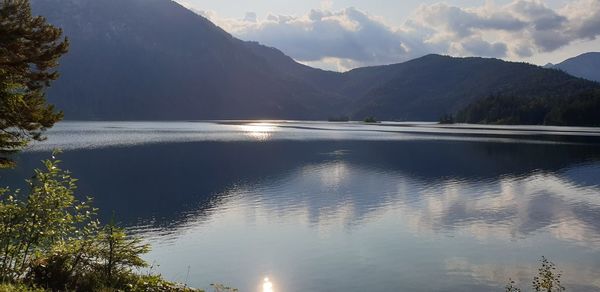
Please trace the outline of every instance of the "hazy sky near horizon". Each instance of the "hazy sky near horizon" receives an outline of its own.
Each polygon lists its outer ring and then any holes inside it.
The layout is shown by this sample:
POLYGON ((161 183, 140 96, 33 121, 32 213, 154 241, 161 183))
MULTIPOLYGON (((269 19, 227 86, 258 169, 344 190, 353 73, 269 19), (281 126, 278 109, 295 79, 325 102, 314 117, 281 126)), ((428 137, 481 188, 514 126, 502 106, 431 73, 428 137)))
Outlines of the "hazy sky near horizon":
POLYGON ((455 56, 481 56, 528 62, 542 65, 549 62, 556 63, 573 56, 590 51, 600 51, 600 0, 499 0, 477 1, 469 0, 425 1, 403 0, 304 0, 300 1, 268 0, 176 0, 181 4, 205 16, 235 36, 245 40, 251 40, 275 47, 302 63, 322 68, 342 71, 361 66, 395 63, 404 61, 430 53, 448 54, 455 56))

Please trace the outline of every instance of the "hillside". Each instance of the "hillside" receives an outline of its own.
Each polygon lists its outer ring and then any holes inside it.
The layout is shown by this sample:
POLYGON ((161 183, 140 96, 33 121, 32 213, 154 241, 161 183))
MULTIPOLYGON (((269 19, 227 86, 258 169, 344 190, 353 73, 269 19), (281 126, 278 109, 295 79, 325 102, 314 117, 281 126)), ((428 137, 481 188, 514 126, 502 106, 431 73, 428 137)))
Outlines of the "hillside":
MULTIPOLYGON (((323 117, 333 97, 292 76, 283 74, 266 61, 284 55, 276 50, 238 40, 210 22, 172 1, 160 0, 32 0, 34 12, 45 16, 50 22, 63 28, 71 43, 71 51, 65 56, 60 68, 61 78, 49 91, 50 101, 65 111, 66 119, 211 119, 234 118, 316 118, 323 117)), ((320 71, 296 63, 289 59, 287 70, 320 71)))
POLYGON ((66 119, 101 120, 173 120, 196 119, 322 119, 344 115, 360 120, 367 116, 388 120, 437 120, 446 113, 454 113, 476 100, 498 94, 528 98, 578 94, 599 85, 561 72, 532 65, 485 58, 458 58, 436 55, 430 55, 399 64, 361 68, 342 73, 320 70, 300 64, 277 49, 237 39, 204 18, 169 0, 31 0, 35 13, 45 16, 52 23, 63 28, 71 43, 71 49, 61 62, 61 77, 48 91, 49 100, 65 112, 66 119))
POLYGON ((573 77, 563 72, 546 69, 531 64, 508 62, 496 59, 480 58, 458 58, 436 55, 430 55, 400 64, 358 69, 348 72, 348 78, 355 80, 345 87, 349 93, 360 87, 364 90, 352 106, 356 109, 355 116, 375 116, 381 119, 422 120, 436 120, 446 113, 453 113, 463 108, 472 102, 491 95, 513 95, 525 98, 570 95, 599 87, 595 83, 573 77), (366 86, 356 85, 362 81, 372 87, 365 90, 366 86))
POLYGON ((562 70, 574 76, 600 82, 600 52, 590 52, 566 60, 551 67, 562 70))

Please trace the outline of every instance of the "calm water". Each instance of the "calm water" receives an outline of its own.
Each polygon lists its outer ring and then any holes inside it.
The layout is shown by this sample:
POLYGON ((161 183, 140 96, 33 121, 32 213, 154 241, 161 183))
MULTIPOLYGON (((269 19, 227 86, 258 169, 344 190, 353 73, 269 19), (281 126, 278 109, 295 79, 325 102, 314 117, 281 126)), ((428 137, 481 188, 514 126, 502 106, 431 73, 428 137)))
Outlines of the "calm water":
POLYGON ((78 177, 82 195, 93 195, 105 218, 114 212, 122 223, 151 243, 154 249, 146 258, 159 264, 155 269, 171 279, 204 289, 214 282, 225 283, 245 291, 262 291, 262 280, 268 276, 276 292, 288 291, 502 291, 509 278, 517 279, 521 286, 528 286, 542 255, 554 261, 564 273, 563 282, 569 291, 600 291, 600 131, 588 128, 448 126, 425 124, 390 123, 374 125, 345 123, 291 122, 64 122, 50 132, 48 141, 36 145, 17 157, 20 169, 0 172, 0 183, 17 186, 52 148, 63 148, 62 163, 78 177))

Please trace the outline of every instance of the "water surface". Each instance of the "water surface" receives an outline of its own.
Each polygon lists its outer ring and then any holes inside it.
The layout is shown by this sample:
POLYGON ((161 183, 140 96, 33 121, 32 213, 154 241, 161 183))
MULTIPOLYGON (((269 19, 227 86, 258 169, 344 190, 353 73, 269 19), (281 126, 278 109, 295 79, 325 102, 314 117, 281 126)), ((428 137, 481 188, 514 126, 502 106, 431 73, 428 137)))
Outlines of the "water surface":
POLYGON ((82 195, 93 195, 104 219, 115 213, 122 223, 152 244, 154 250, 145 258, 158 264, 155 269, 171 279, 205 289, 212 282, 222 282, 245 291, 261 291, 263 279, 268 276, 276 291, 501 291, 510 277, 527 287, 542 255, 551 258, 563 272, 563 282, 569 291, 600 291, 600 132, 592 128, 521 126, 488 126, 391 123, 366 125, 359 123, 214 121, 210 122, 64 122, 50 131, 48 141, 35 145, 17 157, 19 169, 0 172, 0 180, 5 185, 18 186, 53 148, 65 149, 60 160, 78 179, 82 195))

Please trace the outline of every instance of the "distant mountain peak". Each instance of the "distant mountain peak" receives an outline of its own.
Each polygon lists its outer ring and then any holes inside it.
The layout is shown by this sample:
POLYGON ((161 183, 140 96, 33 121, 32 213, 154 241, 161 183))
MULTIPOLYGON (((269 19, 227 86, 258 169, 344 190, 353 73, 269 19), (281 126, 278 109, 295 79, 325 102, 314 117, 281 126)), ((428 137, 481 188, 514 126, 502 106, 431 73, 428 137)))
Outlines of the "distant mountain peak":
POLYGON ((562 70, 574 76, 598 82, 600 82, 600 52, 588 52, 568 59, 560 63, 553 66, 553 68, 557 68, 562 70))
POLYGON ((541 67, 550 69, 553 68, 555 65, 553 63, 548 63, 544 65, 541 67))

